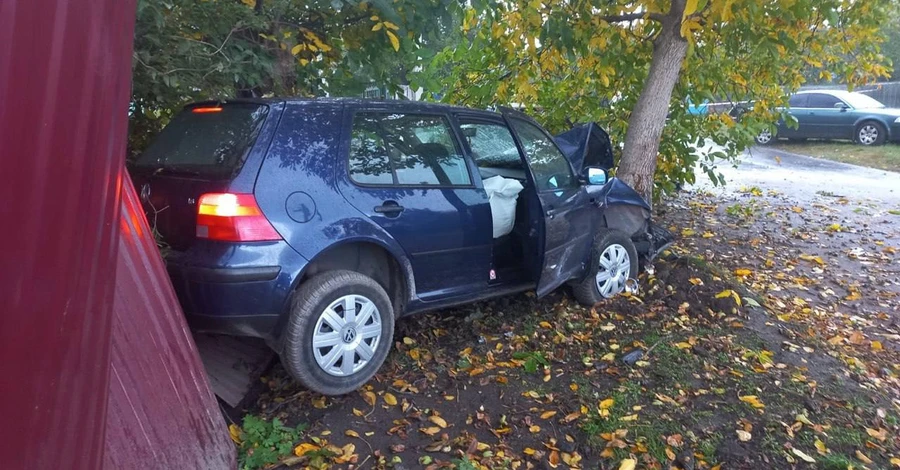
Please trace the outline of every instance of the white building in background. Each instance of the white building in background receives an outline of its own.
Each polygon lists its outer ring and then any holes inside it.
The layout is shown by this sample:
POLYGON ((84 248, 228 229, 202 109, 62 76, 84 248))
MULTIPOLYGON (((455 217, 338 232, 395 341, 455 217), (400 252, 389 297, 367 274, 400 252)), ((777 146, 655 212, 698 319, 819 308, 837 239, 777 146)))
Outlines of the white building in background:
POLYGON ((363 93, 363 98, 370 99, 389 99, 419 101, 423 93, 423 89, 412 90, 410 86, 406 85, 400 85, 400 93, 393 93, 385 87, 369 86, 363 93))

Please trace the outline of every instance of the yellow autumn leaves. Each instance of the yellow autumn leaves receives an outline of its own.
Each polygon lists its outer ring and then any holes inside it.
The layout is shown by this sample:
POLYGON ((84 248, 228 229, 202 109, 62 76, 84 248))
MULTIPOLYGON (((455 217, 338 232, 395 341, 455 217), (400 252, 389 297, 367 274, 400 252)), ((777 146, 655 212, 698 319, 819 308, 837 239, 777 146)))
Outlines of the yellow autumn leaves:
POLYGON ((765 408, 765 405, 760 400, 758 396, 754 395, 746 395, 744 396, 739 396, 740 401, 748 404, 754 408, 759 409, 765 408))
POLYGON ((398 26, 390 21, 383 20, 376 15, 370 18, 371 21, 375 22, 371 30, 374 32, 383 30, 387 36, 394 50, 399 51, 400 44, 399 39, 394 31, 400 30, 398 26))
POLYGON ((331 457, 333 463, 338 464, 357 463, 358 457, 355 444, 349 443, 341 447, 331 444, 319 440, 319 443, 301 443, 294 448, 294 454, 298 457, 303 457, 307 455, 321 450, 326 450, 331 457))

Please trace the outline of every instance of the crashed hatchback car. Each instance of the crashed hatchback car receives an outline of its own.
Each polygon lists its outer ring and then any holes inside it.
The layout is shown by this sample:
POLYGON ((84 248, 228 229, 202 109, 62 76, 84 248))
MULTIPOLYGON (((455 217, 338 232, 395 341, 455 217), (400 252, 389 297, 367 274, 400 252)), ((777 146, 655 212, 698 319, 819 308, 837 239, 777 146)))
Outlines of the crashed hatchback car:
POLYGON ((650 223, 650 207, 628 186, 605 173, 613 161, 608 136, 594 124, 577 128, 555 139, 525 114, 506 109, 496 112, 413 102, 378 102, 344 99, 277 99, 195 103, 186 107, 129 167, 151 222, 169 248, 165 262, 189 323, 197 331, 263 337, 280 356, 286 369, 307 388, 329 395, 348 393, 369 381, 388 355, 397 317, 532 290, 541 297, 567 282, 578 301, 588 306, 623 291, 636 278, 640 259, 650 260, 671 241, 671 234, 650 223))

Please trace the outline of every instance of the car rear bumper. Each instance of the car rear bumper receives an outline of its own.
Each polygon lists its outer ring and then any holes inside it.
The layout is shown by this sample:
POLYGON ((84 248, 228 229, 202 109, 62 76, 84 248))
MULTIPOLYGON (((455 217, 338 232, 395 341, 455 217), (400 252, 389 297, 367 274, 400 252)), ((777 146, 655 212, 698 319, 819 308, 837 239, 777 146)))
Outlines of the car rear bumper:
POLYGON ((274 339, 274 333, 279 324, 280 317, 271 315, 243 316, 223 316, 185 313, 185 316, 192 331, 200 333, 209 333, 239 336, 259 337, 269 340, 274 339))
POLYGON ((216 242, 208 242, 191 247, 189 251, 176 253, 166 257, 167 269, 174 288, 189 324, 194 331, 258 337, 271 340, 276 338, 280 322, 285 315, 296 278, 306 265, 306 260, 284 242, 272 242, 239 244, 216 242))

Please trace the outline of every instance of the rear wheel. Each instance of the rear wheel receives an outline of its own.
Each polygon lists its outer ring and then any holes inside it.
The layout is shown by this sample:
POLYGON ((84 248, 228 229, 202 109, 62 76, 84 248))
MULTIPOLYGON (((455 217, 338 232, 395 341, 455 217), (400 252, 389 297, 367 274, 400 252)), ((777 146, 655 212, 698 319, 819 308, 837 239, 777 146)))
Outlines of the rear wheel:
POLYGON ((281 357, 286 369, 296 380, 309 389, 327 395, 341 395, 360 388, 374 375, 387 357, 392 340, 394 325, 394 313, 388 295, 378 283, 369 277, 353 271, 338 270, 325 272, 305 282, 294 295, 289 321, 284 336, 284 346, 281 357))
POLYGON ((619 230, 608 230, 598 236, 595 240, 591 261, 592 265, 583 281, 573 287, 573 292, 577 301, 586 306, 591 306, 607 298, 613 297, 624 291, 626 281, 630 278, 636 277, 638 272, 638 256, 634 245, 629 236, 619 230))
POLYGON ((886 139, 886 130, 882 124, 874 121, 868 121, 861 124, 857 129, 855 138, 857 142, 862 145, 869 146, 882 145, 886 139))

